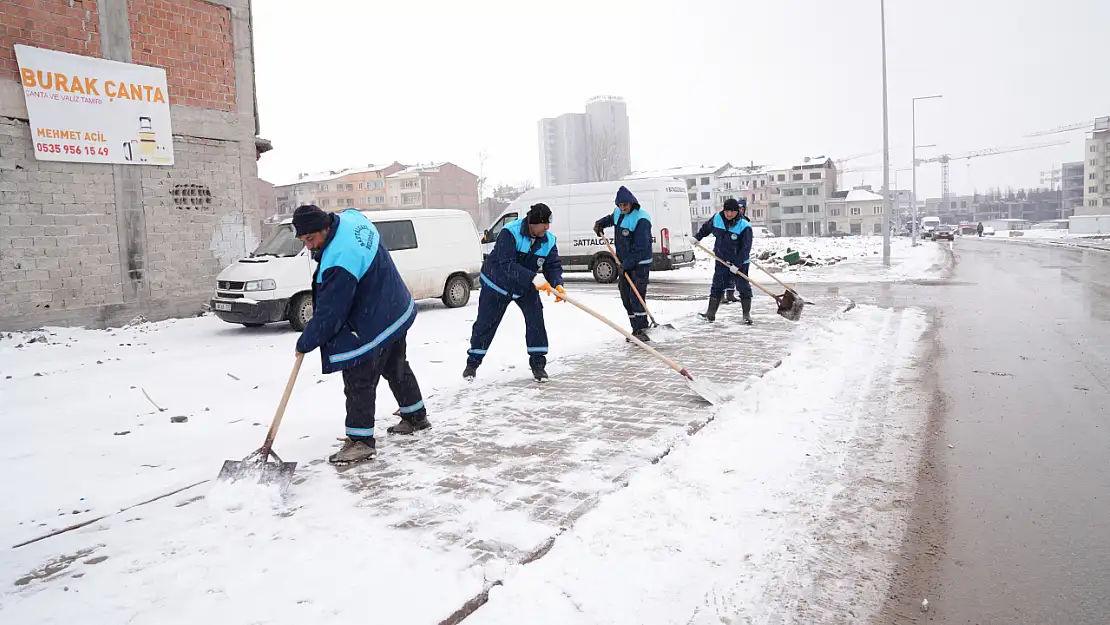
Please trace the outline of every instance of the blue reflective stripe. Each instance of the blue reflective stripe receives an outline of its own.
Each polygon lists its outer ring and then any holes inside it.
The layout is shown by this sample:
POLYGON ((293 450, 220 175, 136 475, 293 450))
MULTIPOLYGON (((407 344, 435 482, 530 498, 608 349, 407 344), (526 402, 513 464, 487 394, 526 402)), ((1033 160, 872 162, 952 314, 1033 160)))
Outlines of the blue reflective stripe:
POLYGON ((336 363, 352 359, 362 355, 374 348, 395 332, 411 318, 415 310, 415 301, 410 299, 410 303, 405 313, 370 342, 354 350, 333 355, 328 359, 332 363, 336 363))
POLYGON ((370 437, 373 436, 375 431, 373 427, 369 428, 356 428, 346 427, 346 434, 349 436, 370 437))
POLYGON ((653 261, 653 259, 649 258, 639 262, 638 265, 651 264, 653 261))
POLYGON ((480 276, 481 281, 495 291, 503 295, 510 295, 509 292, 501 288, 494 283, 488 277, 481 273, 480 276))
POLYGON ((548 353, 548 346, 538 346, 536 347, 528 347, 527 350, 528 353, 548 353))
POLYGON ((467 353, 471 354, 480 355, 485 355, 488 351, 484 349, 469 349, 467 353))
POLYGON ((424 407, 424 401, 422 400, 415 404, 408 406, 399 408, 399 412, 402 414, 406 414, 416 412, 424 407))

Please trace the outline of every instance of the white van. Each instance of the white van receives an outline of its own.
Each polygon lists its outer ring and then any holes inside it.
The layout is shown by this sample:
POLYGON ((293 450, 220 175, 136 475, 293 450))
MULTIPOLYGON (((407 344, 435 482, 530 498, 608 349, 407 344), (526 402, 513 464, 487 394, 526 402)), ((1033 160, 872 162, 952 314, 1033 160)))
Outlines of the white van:
MULTIPOLYGON (((468 304, 471 290, 476 288, 483 258, 475 227, 469 214, 460 210, 388 210, 363 212, 375 225, 406 285, 415 299, 440 298, 447 307, 459 307, 468 304)), ((219 274, 211 308, 221 320, 250 327, 288 320, 294 329, 301 331, 312 315, 311 283, 316 264, 310 253, 295 236, 291 219, 286 219, 249 257, 238 260, 219 274)))
POLYGON ((935 216, 922 217, 920 224, 920 234, 921 238, 931 238, 932 232, 941 222, 940 218, 935 216))
POLYGON ((674 178, 645 179, 561 185, 532 189, 513 201, 485 232, 482 239, 484 253, 488 255, 498 235, 506 224, 526 214, 530 206, 540 202, 546 204, 552 211, 551 231, 555 234, 561 262, 565 271, 592 271, 597 282, 608 283, 619 278, 615 262, 602 241, 593 231, 595 221, 613 212, 615 193, 621 185, 626 186, 636 197, 641 206, 651 216, 653 241, 653 270, 668 270, 694 263, 693 249, 688 239, 690 235, 690 208, 685 182, 674 178))

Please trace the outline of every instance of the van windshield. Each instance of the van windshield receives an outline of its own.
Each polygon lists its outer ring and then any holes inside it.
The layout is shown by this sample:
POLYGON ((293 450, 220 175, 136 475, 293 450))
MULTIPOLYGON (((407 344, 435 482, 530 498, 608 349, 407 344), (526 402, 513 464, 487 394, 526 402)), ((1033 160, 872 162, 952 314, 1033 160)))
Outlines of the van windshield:
POLYGON ((303 242, 296 238, 292 224, 286 224, 278 227, 265 242, 258 246, 255 251, 251 253, 251 257, 262 256, 290 257, 298 255, 304 247, 303 242))

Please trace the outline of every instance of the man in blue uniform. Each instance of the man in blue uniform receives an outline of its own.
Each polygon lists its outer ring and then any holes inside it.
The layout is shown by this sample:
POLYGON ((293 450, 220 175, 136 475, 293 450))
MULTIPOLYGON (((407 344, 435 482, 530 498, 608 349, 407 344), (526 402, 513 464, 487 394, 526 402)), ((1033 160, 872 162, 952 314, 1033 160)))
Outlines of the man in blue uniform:
POLYGON ((416 316, 415 302, 398 272, 374 225, 359 211, 352 209, 336 214, 326 213, 312 204, 296 208, 293 219, 296 234, 312 252, 317 265, 312 284, 314 313, 297 342, 296 351, 304 355, 320 347, 323 373, 342 371, 346 401, 346 440, 340 450, 328 458, 332 464, 346 464, 371 459, 376 454, 374 437, 376 388, 381 376, 386 379, 399 405, 400 424, 387 429, 389 433, 408 434, 430 427, 419 386, 406 357, 406 335, 416 316))
MULTIPOLYGON (((551 210, 547 205, 541 203, 532 206, 525 217, 506 224, 498 236, 493 249, 482 266, 478 313, 472 329, 471 343, 463 378, 473 379, 490 345, 509 304, 514 301, 520 308, 525 318, 525 335, 530 367, 536 382, 545 382, 548 378, 545 368, 548 342, 539 291, 564 293, 561 264, 554 234, 550 232, 551 210), (542 271, 546 281, 541 287, 533 284, 536 275, 542 271)), ((564 301, 556 296, 556 302, 564 301)))
MULTIPOLYGON (((611 214, 603 217, 595 222, 594 229, 598 236, 604 236, 604 229, 614 227, 615 249, 621 272, 631 277, 640 296, 646 298, 652 259, 652 225, 650 215, 641 208, 634 194, 622 185, 616 193, 615 201, 616 207, 611 214)), ((643 306, 632 290, 625 276, 621 274, 618 278, 618 288, 635 337, 644 342, 650 341, 645 331, 648 326, 648 318, 643 306)))
MULTIPOLYGON (((740 275, 734 275, 734 285, 730 284, 726 289, 721 303, 726 305, 741 301, 735 296, 738 290, 741 294, 741 298, 745 296, 751 298, 751 285, 740 275)), ((739 218, 751 223, 746 214, 746 199, 741 198, 740 200, 736 201, 739 209, 739 218)), ((748 267, 743 267, 745 275, 748 267)), ((754 238, 754 229, 753 231, 753 240, 754 238)))
MULTIPOLYGON (((748 221, 740 217, 740 203, 734 199, 725 200, 723 210, 704 223, 694 238, 699 241, 712 233, 715 237, 714 252, 718 257, 734 266, 746 276, 748 271, 750 251, 753 237, 752 230, 748 221)), ((709 321, 715 321, 715 316, 725 290, 732 285, 740 286, 735 280, 742 280, 723 265, 716 262, 707 311, 700 315, 709 321)), ((745 288, 740 289, 740 299, 743 309, 743 320, 746 325, 753 323, 750 315, 752 294, 750 284, 744 279, 745 288)))

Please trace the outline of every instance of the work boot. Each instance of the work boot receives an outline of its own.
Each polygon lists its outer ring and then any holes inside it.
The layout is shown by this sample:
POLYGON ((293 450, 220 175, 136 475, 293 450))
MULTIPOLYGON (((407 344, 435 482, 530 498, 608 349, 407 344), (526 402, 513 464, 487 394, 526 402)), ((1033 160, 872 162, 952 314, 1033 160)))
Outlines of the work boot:
POLYGON ((534 378, 536 382, 541 383, 547 382, 549 377, 545 370, 545 367, 541 366, 532 367, 532 373, 534 378))
POLYGON ((412 420, 406 419, 402 417, 399 423, 393 426, 387 427, 387 433, 401 435, 412 435, 414 432, 430 428, 431 424, 426 417, 422 417, 412 420))
POLYGON ((472 380, 476 377, 477 367, 476 365, 470 364, 468 363, 464 369, 462 376, 467 380, 472 380))
POLYGON ((751 309, 752 297, 744 297, 740 299, 742 305, 743 317, 743 323, 747 325, 752 325, 753 321, 750 315, 751 309))
POLYGON ((699 313, 699 316, 711 322, 715 321, 717 311, 721 302, 721 298, 710 297, 709 299, 707 311, 703 313, 699 313))
POLYGON ((375 442, 373 438, 365 439, 355 439, 347 438, 338 452, 328 457, 328 463, 335 465, 345 465, 372 459, 376 454, 375 442))
POLYGON ((637 330, 633 331, 632 336, 636 338, 642 342, 647 343, 651 340, 646 331, 647 330, 642 328, 637 330))
POLYGON ((725 297, 721 302, 726 305, 734 303, 738 301, 735 295, 735 290, 729 290, 725 292, 725 297))

